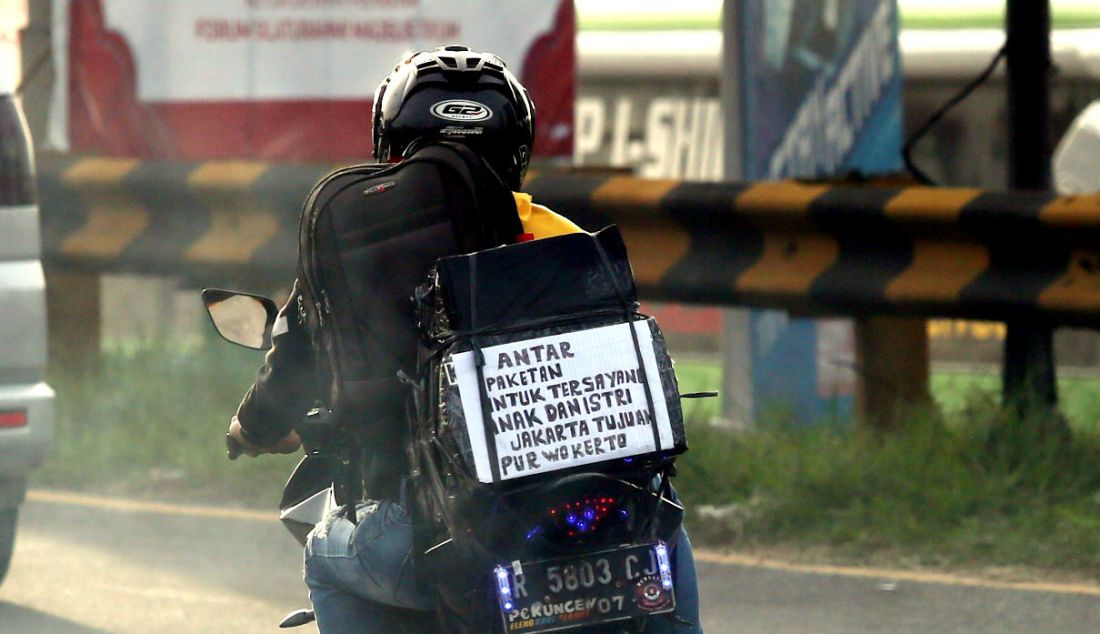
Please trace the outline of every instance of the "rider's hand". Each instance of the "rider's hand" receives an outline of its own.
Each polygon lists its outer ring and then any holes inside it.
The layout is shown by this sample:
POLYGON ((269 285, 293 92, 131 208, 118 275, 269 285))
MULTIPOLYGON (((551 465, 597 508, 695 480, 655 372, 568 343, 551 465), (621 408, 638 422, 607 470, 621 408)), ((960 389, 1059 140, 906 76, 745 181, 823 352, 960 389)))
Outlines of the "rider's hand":
POLYGON ((301 441, 297 433, 293 430, 273 445, 261 447, 253 444, 246 439, 239 421, 235 415, 231 421, 228 433, 232 438, 244 448, 244 453, 250 457, 254 457, 261 454, 270 454, 275 453, 284 454, 297 452, 301 445, 301 441))

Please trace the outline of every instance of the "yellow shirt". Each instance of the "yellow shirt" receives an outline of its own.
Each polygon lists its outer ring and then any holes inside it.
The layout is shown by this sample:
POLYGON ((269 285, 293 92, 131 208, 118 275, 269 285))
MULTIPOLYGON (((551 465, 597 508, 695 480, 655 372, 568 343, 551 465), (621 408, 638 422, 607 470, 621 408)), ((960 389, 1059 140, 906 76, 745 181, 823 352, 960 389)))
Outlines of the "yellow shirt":
POLYGON ((533 235, 535 239, 549 238, 572 233, 582 232, 583 230, 571 221, 543 206, 533 203, 530 194, 513 192, 519 217, 525 232, 533 235))

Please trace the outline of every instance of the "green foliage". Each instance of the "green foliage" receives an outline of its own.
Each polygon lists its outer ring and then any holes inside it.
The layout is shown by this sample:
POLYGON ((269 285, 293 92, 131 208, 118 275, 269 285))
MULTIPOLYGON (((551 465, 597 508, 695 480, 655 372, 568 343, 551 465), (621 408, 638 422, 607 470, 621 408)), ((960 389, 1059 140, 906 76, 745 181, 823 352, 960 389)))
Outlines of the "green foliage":
POLYGON ((1016 420, 983 403, 944 422, 933 415, 912 418, 902 431, 885 436, 842 425, 801 428, 791 425, 762 425, 752 433, 737 433, 695 423, 689 433, 693 450, 681 461, 677 485, 689 505, 732 505, 737 524, 696 517, 695 532, 704 541, 742 540, 745 544, 792 544, 829 547, 835 555, 864 561, 901 556, 926 565, 950 563, 1040 566, 1072 569, 1100 578, 1100 437, 1079 430, 1073 437, 1045 432, 1052 427, 1039 420, 1016 420))
MULTIPOLYGON (((931 376, 931 388, 936 400, 946 415, 955 417, 978 403, 989 404, 998 397, 1001 386, 1001 379, 997 374, 974 372, 937 372, 931 376)), ((1059 377, 1057 382, 1060 409, 1072 426, 1079 429, 1100 431, 1100 378, 1085 376, 1059 377)))
POLYGON ((259 459, 226 460, 224 436, 230 419, 262 360, 262 354, 219 342, 207 346, 183 349, 169 344, 139 344, 115 347, 104 352, 98 374, 89 376, 58 369, 51 370, 49 381, 56 391, 55 448, 45 467, 35 474, 35 483, 111 493, 206 497, 251 504, 273 505, 278 499, 281 487, 297 459, 290 456, 265 456, 259 459))

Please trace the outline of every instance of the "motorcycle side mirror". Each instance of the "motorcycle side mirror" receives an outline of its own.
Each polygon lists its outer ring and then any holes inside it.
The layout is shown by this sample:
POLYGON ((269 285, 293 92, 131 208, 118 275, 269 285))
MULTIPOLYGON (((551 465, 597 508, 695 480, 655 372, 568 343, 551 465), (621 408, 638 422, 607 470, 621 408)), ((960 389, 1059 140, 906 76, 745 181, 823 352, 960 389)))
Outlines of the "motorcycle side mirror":
POLYGON ((273 300, 262 296, 234 291, 218 289, 203 289, 202 300, 214 326, 221 337, 232 343, 253 349, 264 350, 271 348, 272 331, 278 314, 278 307, 273 300))

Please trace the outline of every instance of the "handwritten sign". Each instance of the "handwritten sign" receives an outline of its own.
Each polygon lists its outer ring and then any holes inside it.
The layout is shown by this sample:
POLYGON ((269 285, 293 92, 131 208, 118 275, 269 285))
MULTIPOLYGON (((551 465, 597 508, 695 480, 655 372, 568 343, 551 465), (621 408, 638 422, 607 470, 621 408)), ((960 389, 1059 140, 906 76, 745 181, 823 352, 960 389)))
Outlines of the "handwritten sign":
POLYGON ((633 322, 639 340, 645 372, 653 399, 651 409, 628 324, 614 325, 483 348, 485 362, 483 373, 489 424, 485 423, 473 352, 454 354, 451 376, 458 386, 479 481, 493 482, 490 443, 494 443, 500 480, 504 480, 657 451, 655 439, 660 438, 661 448, 671 448, 674 442, 648 321, 633 322))

